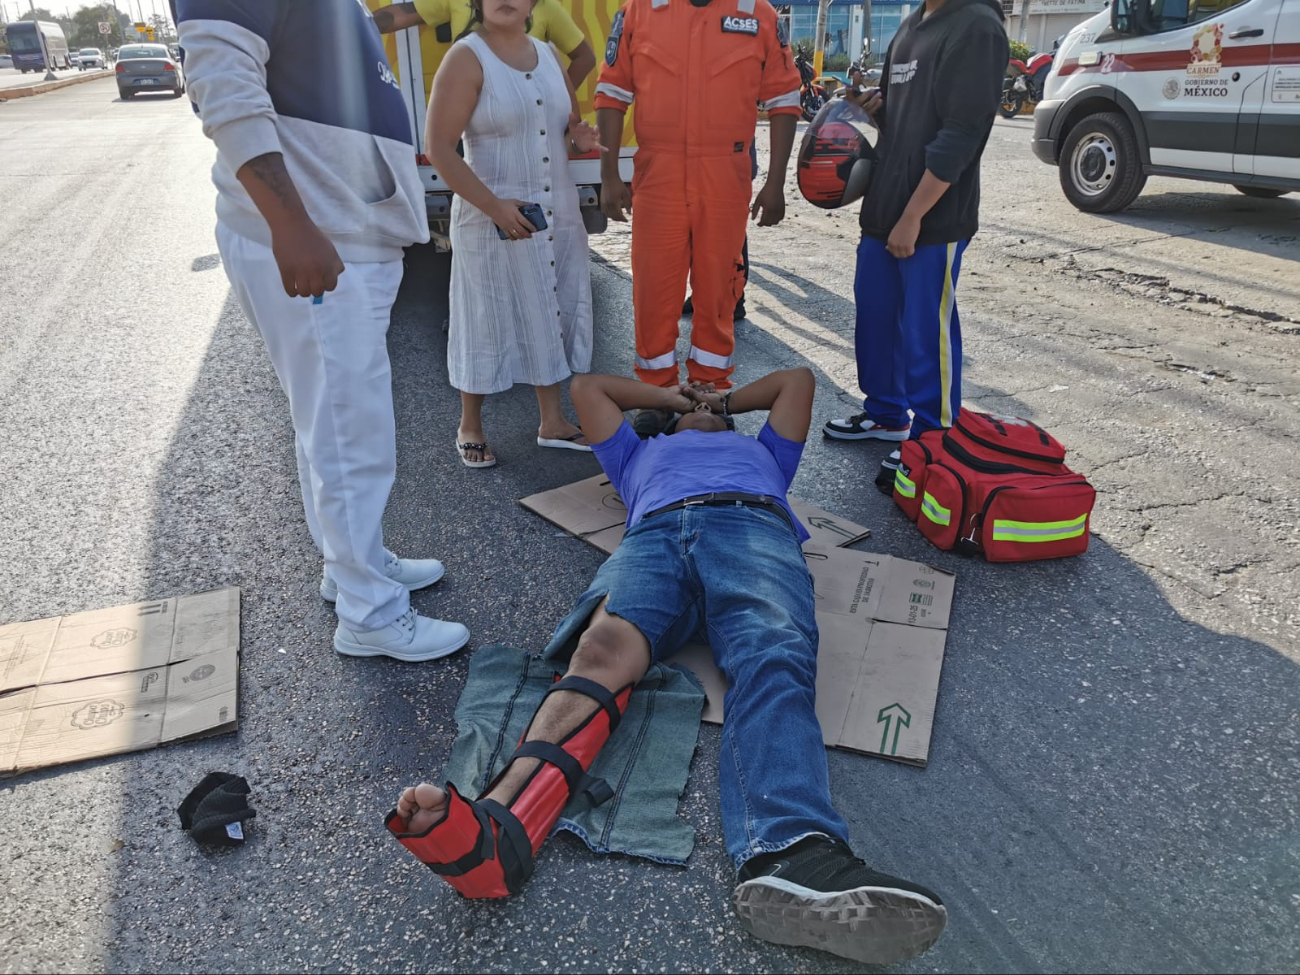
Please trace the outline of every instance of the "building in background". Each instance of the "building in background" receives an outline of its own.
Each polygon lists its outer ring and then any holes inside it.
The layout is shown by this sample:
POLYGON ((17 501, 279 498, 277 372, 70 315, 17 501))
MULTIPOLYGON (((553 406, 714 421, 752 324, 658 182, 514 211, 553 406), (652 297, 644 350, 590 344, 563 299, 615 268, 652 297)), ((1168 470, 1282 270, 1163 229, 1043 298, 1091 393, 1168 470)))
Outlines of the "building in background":
MULTIPOLYGON (((919 4, 920 0, 863 0, 834 0, 828 11, 825 57, 826 72, 843 76, 849 64, 860 59, 870 20, 871 50, 876 62, 883 61, 887 48, 902 22, 919 4)), ((776 5, 780 18, 789 24, 791 44, 806 44, 812 48, 815 37, 818 6, 817 0, 794 0, 790 3, 776 5)))
POLYGON ((1001 0, 1006 21, 1008 37, 1012 40, 1021 40, 1021 12, 1023 4, 1028 2, 1028 14, 1025 21, 1024 42, 1036 52, 1051 52, 1055 41, 1083 21, 1106 8, 1107 0, 1001 0))

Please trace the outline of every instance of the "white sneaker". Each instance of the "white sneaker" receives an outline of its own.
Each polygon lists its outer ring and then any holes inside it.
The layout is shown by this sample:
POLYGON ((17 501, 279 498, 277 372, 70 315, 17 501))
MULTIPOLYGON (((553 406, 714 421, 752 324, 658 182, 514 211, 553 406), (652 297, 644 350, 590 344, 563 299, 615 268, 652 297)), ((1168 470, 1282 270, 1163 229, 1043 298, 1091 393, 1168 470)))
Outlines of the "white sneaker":
POLYGON ((909 439, 910 433, 910 424, 897 428, 886 427, 871 420, 866 413, 862 412, 848 418, 828 420, 823 427, 823 434, 827 437, 843 440, 863 440, 870 439, 899 442, 909 439))
POLYGON ((462 624, 421 616, 413 610, 409 610, 389 626, 370 631, 358 630, 339 624, 334 637, 334 647, 339 654, 357 657, 386 656, 408 662, 420 662, 438 659, 450 655, 465 646, 470 636, 468 629, 462 624))
MULTIPOLYGON (((445 573, 445 566, 437 559, 400 559, 385 549, 385 573, 392 579, 402 585, 409 591, 416 591, 432 585, 441 579, 445 573)), ((326 570, 323 574, 320 590, 321 598, 328 602, 336 602, 338 594, 337 585, 326 570)))

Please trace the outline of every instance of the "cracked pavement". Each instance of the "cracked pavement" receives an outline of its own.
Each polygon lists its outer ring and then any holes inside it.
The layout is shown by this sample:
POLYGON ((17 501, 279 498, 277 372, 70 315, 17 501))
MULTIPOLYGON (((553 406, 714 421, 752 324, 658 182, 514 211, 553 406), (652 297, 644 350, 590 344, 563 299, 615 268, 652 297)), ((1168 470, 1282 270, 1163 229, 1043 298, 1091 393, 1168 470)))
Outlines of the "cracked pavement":
MULTIPOLYGON (((448 578, 414 600, 420 611, 466 620, 475 636, 467 652, 433 665, 343 659, 330 652, 333 616, 314 594, 321 570, 302 521, 286 407, 259 342, 232 302, 212 241, 211 149, 183 101, 117 101, 110 79, 0 106, 0 298, 0 454, 5 458, 0 623, 234 584, 244 589, 239 733, 0 781, 0 971, 657 971, 837 972, 857 969, 823 954, 772 947, 747 937, 735 923, 717 813, 718 729, 703 727, 680 813, 697 831, 688 869, 593 855, 569 836, 550 842, 527 889, 506 903, 465 903, 384 836, 379 822, 403 783, 437 777, 454 735, 453 710, 475 648, 494 642, 539 648, 600 563, 600 554, 517 506, 516 498, 596 473, 591 457, 534 448, 535 400, 524 387, 489 400, 485 419, 501 464, 490 472, 463 469, 451 448, 458 406, 445 374, 446 258, 413 250, 391 330, 400 466, 386 526, 394 550, 444 558, 448 578), (178 830, 174 807, 209 769, 246 774, 258 814, 243 849, 210 855, 178 830), (41 217, 76 213, 79 233, 41 217)), ((1028 416, 1057 434, 1100 491, 1089 554, 1076 560, 995 566, 935 551, 870 483, 888 447, 811 440, 794 492, 873 529, 863 547, 955 570, 957 593, 927 769, 830 752, 832 791, 863 857, 940 890, 952 914, 947 934, 904 972, 1292 972, 1300 958, 1300 431, 1299 320, 1300 199, 1248 200, 1225 186, 1154 180, 1129 212, 1105 219, 1076 213, 1028 147, 1030 120, 998 121, 984 163, 984 230, 967 251, 960 288, 968 404, 1028 416)), ((749 320, 738 327, 739 380, 800 363, 818 373, 817 418, 855 412, 852 284, 857 215, 813 210, 791 191, 786 223, 753 233, 749 320)), ((627 230, 593 238, 597 368, 626 374, 632 365, 627 230)))

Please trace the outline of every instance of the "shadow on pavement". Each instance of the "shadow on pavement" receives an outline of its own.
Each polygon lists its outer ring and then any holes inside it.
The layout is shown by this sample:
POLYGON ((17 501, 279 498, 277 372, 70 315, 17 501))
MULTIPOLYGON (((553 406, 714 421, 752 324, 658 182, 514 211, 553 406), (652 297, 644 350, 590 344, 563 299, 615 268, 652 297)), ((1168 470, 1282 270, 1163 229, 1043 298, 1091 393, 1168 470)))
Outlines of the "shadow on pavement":
MULTIPOLYGON (((150 596, 236 584, 244 588, 240 734, 104 762, 131 764, 105 968, 127 970, 844 971, 851 967, 830 956, 767 946, 741 933, 729 908, 730 870, 721 846, 716 805, 717 730, 705 728, 681 811, 697 827, 697 850, 687 871, 591 854, 570 838, 551 842, 525 892, 506 903, 467 903, 382 835, 381 820, 402 783, 437 777, 454 735, 452 713, 475 647, 496 642, 539 648, 599 565, 601 555, 518 507, 515 498, 596 472, 592 457, 534 447, 535 399, 527 387, 490 399, 485 421, 502 464, 489 472, 464 469, 451 449, 459 402, 445 380, 446 259, 413 251, 391 333, 399 444, 399 477, 389 510, 388 539, 399 553, 434 554, 448 562, 447 580, 414 599, 420 611, 465 620, 474 634, 470 649, 444 662, 421 665, 339 659, 330 648, 334 616, 315 594, 321 566, 302 522, 288 413, 259 339, 229 299, 157 480, 150 596), (245 848, 205 854, 178 830, 173 809, 191 785, 212 768, 247 775, 258 814, 245 848)), ((1266 646, 1181 619, 1139 567, 1097 539, 1084 559, 1014 566, 970 562, 932 549, 870 483, 884 446, 817 448, 798 486, 812 502, 852 498, 851 516, 874 527, 867 547, 957 571, 957 597, 928 770, 832 752, 833 791, 861 853, 875 865, 936 887, 950 904, 952 925, 936 948, 905 971, 1284 971, 1295 961, 1296 819, 1298 667, 1266 646)), ((629 329, 598 339, 597 366, 621 372, 629 329)), ((791 364, 777 337, 749 345, 752 370, 791 364)), ((618 309, 598 296, 597 322, 617 319, 618 309)))

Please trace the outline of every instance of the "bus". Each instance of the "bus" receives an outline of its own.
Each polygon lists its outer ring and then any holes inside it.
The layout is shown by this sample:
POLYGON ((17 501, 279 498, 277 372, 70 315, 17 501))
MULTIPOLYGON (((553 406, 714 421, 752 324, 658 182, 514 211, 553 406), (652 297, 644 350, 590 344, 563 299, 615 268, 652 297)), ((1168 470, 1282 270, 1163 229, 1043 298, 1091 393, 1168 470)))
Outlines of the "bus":
POLYGON ((6 40, 16 68, 23 72, 51 70, 57 67, 72 68, 71 56, 64 33, 58 24, 49 22, 19 21, 8 24, 5 28, 6 40), (46 64, 45 53, 48 49, 51 64, 46 64))

